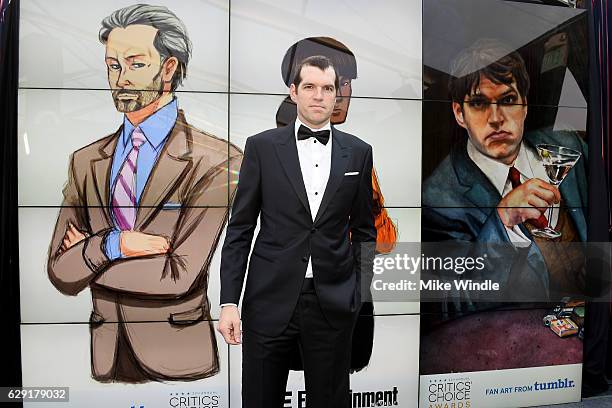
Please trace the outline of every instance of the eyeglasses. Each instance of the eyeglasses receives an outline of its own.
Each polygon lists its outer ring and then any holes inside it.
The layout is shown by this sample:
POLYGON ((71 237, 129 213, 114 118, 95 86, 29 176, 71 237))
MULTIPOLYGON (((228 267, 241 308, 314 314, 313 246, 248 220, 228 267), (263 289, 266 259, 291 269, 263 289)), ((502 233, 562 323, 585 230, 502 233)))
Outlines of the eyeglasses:
POLYGON ((517 94, 512 93, 504 96, 497 100, 492 100, 481 95, 474 95, 468 99, 464 100, 464 105, 467 105, 475 114, 488 114, 492 108, 493 105, 505 112, 514 112, 520 110, 524 105, 517 94))

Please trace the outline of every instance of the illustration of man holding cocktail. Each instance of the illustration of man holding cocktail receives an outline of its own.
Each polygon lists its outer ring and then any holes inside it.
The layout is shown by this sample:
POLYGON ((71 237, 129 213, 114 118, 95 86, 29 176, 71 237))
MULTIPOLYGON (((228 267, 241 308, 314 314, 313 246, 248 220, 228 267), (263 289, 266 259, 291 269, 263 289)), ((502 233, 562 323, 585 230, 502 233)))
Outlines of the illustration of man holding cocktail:
POLYGON ((575 293, 581 290, 584 280, 584 264, 579 245, 562 245, 571 242, 586 241, 585 211, 587 203, 587 149, 583 140, 574 132, 543 130, 524 132, 524 125, 528 112, 529 77, 522 56, 494 40, 480 40, 463 52, 453 61, 449 86, 454 117, 458 125, 466 131, 467 137, 456 145, 425 182, 423 188, 423 241, 461 241, 505 245, 515 250, 512 256, 498 260, 488 271, 488 278, 500 283, 501 287, 515 287, 522 291, 531 291, 533 301, 556 301, 559 293, 575 293))

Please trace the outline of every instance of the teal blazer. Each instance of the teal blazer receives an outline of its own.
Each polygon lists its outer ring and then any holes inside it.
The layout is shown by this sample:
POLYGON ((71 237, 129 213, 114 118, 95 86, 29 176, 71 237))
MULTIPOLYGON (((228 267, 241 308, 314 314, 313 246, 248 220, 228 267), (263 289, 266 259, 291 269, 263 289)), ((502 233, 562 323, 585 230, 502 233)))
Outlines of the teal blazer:
MULTIPOLYGON (((500 295, 500 300, 517 299, 546 300, 549 292, 549 275, 542 254, 537 246, 533 244, 524 249, 514 247, 495 209, 502 197, 485 175, 467 155, 467 139, 454 147, 423 185, 422 232, 422 242, 452 241, 466 244, 463 248, 470 248, 469 242, 489 245, 488 252, 490 263, 485 270, 487 275, 462 276, 462 278, 489 279, 499 283, 506 292, 500 295)), ((523 142, 532 147, 541 143, 562 145, 581 152, 582 156, 560 186, 562 198, 577 229, 581 241, 586 241, 587 227, 585 213, 587 206, 587 145, 573 132, 536 131, 525 134, 523 142)), ((457 312, 486 308, 485 303, 477 304, 477 293, 448 293, 448 300, 444 310, 451 313, 450 306, 457 312)), ((528 230, 521 224, 520 229, 530 238, 528 230)))

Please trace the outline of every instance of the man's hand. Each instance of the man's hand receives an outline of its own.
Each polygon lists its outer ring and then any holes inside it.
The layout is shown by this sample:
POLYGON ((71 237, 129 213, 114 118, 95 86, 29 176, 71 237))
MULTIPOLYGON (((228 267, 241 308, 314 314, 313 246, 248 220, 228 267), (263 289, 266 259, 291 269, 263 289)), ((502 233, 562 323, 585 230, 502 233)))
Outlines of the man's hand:
POLYGON ((128 257, 132 257, 161 254, 169 252, 170 245, 166 237, 133 231, 122 231, 120 234, 120 250, 123 256, 128 257))
POLYGON ((62 252, 66 251, 79 242, 85 239, 87 235, 78 230, 72 223, 69 223, 64 236, 60 250, 62 252))
POLYGON ((558 188, 537 178, 533 178, 510 191, 499 203, 497 207, 497 211, 503 224, 508 227, 512 227, 531 219, 538 219, 548 208, 551 204, 560 202, 561 197, 558 188))
POLYGON ((241 343, 241 324, 239 312, 237 307, 233 305, 227 305, 222 307, 219 321, 217 329, 222 335, 227 343, 231 345, 237 345, 241 343))

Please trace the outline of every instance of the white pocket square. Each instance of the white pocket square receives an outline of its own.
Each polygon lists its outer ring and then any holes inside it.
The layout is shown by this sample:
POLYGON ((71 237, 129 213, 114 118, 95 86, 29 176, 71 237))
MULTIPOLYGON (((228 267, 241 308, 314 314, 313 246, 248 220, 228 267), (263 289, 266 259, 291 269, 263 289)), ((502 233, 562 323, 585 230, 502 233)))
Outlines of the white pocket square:
POLYGON ((357 175, 360 173, 358 172, 348 172, 343 175, 345 176, 352 176, 357 175))

